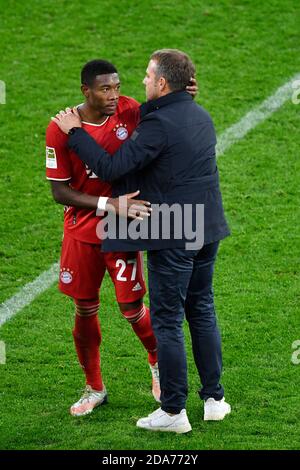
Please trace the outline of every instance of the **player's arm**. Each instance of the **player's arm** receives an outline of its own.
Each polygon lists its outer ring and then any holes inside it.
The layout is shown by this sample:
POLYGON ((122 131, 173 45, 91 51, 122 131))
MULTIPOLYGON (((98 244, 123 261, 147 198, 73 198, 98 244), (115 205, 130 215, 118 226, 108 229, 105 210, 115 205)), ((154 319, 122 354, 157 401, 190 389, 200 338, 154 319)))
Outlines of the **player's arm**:
POLYGON ((50 183, 53 197, 56 202, 60 204, 68 206, 72 206, 80 208, 91 209, 97 209, 98 197, 83 193, 76 190, 70 187, 68 181, 56 181, 50 180, 50 183))
POLYGON ((51 187, 53 197, 56 202, 63 205, 89 209, 97 209, 97 203, 99 198, 77 191, 70 186, 73 174, 71 160, 70 160, 66 137, 54 123, 52 123, 47 127, 46 138, 46 175, 51 187))
POLYGON ((80 117, 75 107, 72 112, 68 111, 64 114, 63 110, 52 119, 66 135, 72 127, 78 127, 74 134, 70 136, 68 145, 91 170, 104 181, 110 182, 141 169, 148 165, 156 159, 166 145, 166 136, 158 119, 150 115, 143 118, 136 130, 132 134, 131 138, 126 141, 113 156, 108 153, 81 127, 81 122, 80 117))
POLYGON ((151 212, 150 203, 146 201, 132 199, 139 194, 139 191, 125 195, 119 198, 111 198, 103 197, 99 202, 99 197, 80 192, 70 187, 68 181, 55 181, 51 180, 50 183, 53 197, 56 202, 63 205, 86 209, 92 209, 96 211, 98 209, 114 211, 119 215, 130 218, 142 220, 145 217, 149 216, 151 212))

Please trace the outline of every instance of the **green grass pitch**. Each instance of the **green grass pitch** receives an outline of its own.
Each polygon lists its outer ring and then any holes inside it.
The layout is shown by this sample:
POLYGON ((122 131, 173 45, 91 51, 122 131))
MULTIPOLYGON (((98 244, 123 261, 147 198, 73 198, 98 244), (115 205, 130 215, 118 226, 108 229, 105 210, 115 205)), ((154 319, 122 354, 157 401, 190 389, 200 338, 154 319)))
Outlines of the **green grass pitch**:
MULTIPOLYGON (((300 365, 291 363, 292 343, 300 338, 299 277, 300 242, 299 231, 299 141, 300 107, 290 101, 226 152, 219 161, 224 202, 233 235, 222 243, 216 270, 215 292, 218 317, 223 339, 224 365, 223 381, 227 400, 232 404, 232 414, 221 423, 204 423, 202 404, 197 397, 198 379, 192 358, 190 340, 186 333, 190 390, 187 409, 194 432, 181 436, 159 433, 148 433, 135 427, 136 420, 157 408, 150 393, 150 377, 145 353, 128 325, 119 314, 110 279, 106 278, 102 289, 100 318, 103 332, 102 359, 103 377, 109 393, 109 403, 86 418, 74 419, 68 413, 69 406, 77 399, 84 384, 72 343, 73 306, 71 301, 60 294, 54 285, 0 328, 0 340, 6 343, 7 363, 0 366, 0 449, 300 449, 300 365)), ((164 47, 180 48, 190 54, 196 65, 200 91, 197 99, 213 116, 218 134, 240 119, 254 106, 260 103, 300 70, 299 37, 299 0, 269 0, 171 1, 79 0, 29 0, 25 2, 7 0, 1 11, 0 38, 1 49, 0 78, 6 85, 6 104, 0 104, 0 188, 1 192, 0 231, 0 302, 3 302, 59 259, 63 208, 53 203, 44 174, 44 132, 50 117, 65 106, 81 102, 79 75, 82 64, 93 58, 106 58, 117 65, 122 81, 122 93, 143 101, 144 95, 142 81, 149 56, 153 50, 164 47)))

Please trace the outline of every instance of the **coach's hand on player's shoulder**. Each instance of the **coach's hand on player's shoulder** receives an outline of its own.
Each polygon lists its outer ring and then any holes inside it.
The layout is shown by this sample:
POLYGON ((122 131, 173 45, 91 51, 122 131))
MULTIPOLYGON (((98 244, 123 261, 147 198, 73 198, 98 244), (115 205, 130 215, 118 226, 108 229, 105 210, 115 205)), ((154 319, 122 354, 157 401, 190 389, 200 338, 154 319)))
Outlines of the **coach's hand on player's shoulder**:
POLYGON ((106 209, 109 210, 109 205, 113 206, 113 210, 119 215, 125 217, 133 219, 143 220, 146 217, 150 217, 152 209, 151 207, 151 203, 147 201, 134 199, 140 192, 139 190, 135 192, 123 195, 117 198, 109 198, 107 202, 106 209))
POLYGON ((77 109, 75 106, 72 110, 71 108, 66 108, 65 111, 60 111, 56 116, 51 118, 51 120, 55 122, 62 131, 66 134, 74 127, 82 127, 81 119, 77 109))
POLYGON ((187 92, 192 95, 193 98, 195 98, 197 94, 199 89, 198 88, 197 82, 195 77, 192 77, 190 80, 190 85, 187 86, 186 89, 187 92))

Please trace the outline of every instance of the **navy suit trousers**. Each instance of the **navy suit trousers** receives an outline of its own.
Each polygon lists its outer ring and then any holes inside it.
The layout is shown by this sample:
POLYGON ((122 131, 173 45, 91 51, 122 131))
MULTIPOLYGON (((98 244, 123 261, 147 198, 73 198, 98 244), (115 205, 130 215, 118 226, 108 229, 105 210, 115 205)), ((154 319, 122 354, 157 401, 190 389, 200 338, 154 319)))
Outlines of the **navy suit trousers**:
POLYGON ((221 341, 216 319, 212 285, 214 266, 217 254, 219 242, 204 245, 201 250, 187 250, 179 248, 148 251, 148 267, 151 319, 153 328, 158 344, 158 362, 160 374, 161 394, 161 406, 164 411, 177 414, 185 407, 188 392, 186 355, 184 342, 183 323, 185 315, 188 322, 192 341, 193 354, 202 386, 199 392, 200 398, 205 399, 212 397, 218 400, 222 399, 224 391, 220 383, 222 364, 221 341))

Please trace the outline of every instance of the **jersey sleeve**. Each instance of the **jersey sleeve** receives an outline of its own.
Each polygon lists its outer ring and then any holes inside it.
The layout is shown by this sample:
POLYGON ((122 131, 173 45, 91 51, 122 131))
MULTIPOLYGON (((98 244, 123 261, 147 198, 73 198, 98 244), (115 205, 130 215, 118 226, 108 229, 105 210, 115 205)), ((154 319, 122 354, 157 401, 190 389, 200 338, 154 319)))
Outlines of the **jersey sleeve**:
POLYGON ((71 180, 72 176, 72 169, 71 164, 70 157, 67 146, 67 136, 65 136, 54 122, 51 122, 48 127, 46 133, 46 177, 48 180, 61 181, 66 181, 71 180))

